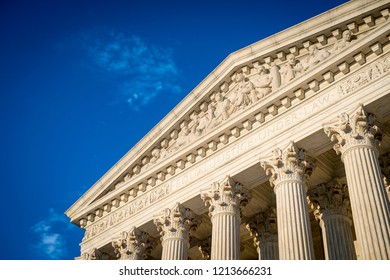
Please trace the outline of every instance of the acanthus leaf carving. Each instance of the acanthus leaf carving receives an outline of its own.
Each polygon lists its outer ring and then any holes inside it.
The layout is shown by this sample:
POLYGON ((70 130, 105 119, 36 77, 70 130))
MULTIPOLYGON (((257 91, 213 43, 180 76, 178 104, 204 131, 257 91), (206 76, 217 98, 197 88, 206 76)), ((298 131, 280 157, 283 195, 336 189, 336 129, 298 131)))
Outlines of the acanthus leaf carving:
POLYGON ((379 144, 382 138, 382 134, 380 128, 375 123, 375 115, 366 112, 361 104, 357 110, 351 115, 343 113, 337 117, 337 120, 332 123, 324 125, 324 130, 328 137, 330 137, 331 141, 338 141, 333 147, 337 154, 342 154, 350 148, 359 145, 365 145, 374 147, 379 144))
POLYGON ((293 180, 306 181, 313 171, 315 167, 315 160, 308 156, 305 150, 298 147, 292 140, 289 145, 283 151, 279 148, 272 150, 272 156, 267 160, 262 160, 261 165, 265 170, 267 175, 272 174, 269 180, 272 186, 275 186, 282 181, 287 180, 293 180))
POLYGON ((160 215, 154 218, 154 221, 161 236, 161 239, 164 240, 171 238, 179 238, 189 240, 190 235, 191 231, 195 230, 200 222, 199 217, 195 216, 190 209, 186 208, 180 203, 176 203, 173 208, 168 208, 164 209, 160 215))
POLYGON ((270 242, 277 242, 277 228, 276 207, 270 207, 265 211, 258 213, 251 219, 246 223, 246 227, 250 233, 253 238, 254 244, 256 248, 260 248, 259 247, 261 243, 270 242))
POLYGON ((211 190, 206 191, 201 193, 201 197, 205 204, 209 206, 209 215, 212 216, 221 213, 229 212, 241 215, 242 207, 246 206, 246 205, 251 197, 250 192, 243 188, 242 184, 235 182, 229 175, 220 183, 216 182, 211 185, 211 190))
POLYGON ((139 230, 139 229, 133 226, 128 232, 124 231, 117 240, 112 242, 112 246, 113 246, 117 255, 118 259, 123 260, 140 260, 147 259, 152 249, 152 242, 148 240, 148 234, 139 230))
POLYGON ((339 178, 336 178, 331 181, 325 184, 321 184, 314 187, 309 188, 307 195, 308 201, 310 208, 314 210, 314 214, 317 220, 326 219, 330 215, 342 215, 349 219, 350 223, 352 217, 350 205, 350 201, 348 192, 348 188, 346 184, 342 184, 339 178))

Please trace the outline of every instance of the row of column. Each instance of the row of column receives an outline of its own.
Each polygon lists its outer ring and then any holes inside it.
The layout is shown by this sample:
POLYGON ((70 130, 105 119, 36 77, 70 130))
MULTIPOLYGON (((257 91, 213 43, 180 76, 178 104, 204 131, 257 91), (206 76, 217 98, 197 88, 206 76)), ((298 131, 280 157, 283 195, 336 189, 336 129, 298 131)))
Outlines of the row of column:
MULTIPOLYGON (((348 187, 337 180, 308 189, 306 182, 315 167, 315 161, 292 141, 285 149, 274 149, 271 158, 261 161, 261 165, 270 176, 270 182, 276 195, 276 207, 259 214, 246 224, 253 237, 260 259, 305 260, 314 259, 314 250, 309 216, 308 201, 323 232, 325 259, 357 259, 353 243, 352 222, 353 218, 361 259, 390 259, 390 211, 384 182, 380 169, 376 145, 381 139, 381 132, 374 122, 374 116, 365 112, 360 106, 353 115, 343 114, 338 117, 337 121, 324 126, 325 132, 332 141, 337 140, 334 148, 337 153, 341 153, 341 158, 345 166, 348 187)), ((248 202, 251 194, 238 183, 233 181, 229 176, 221 182, 212 184, 211 188, 201 193, 201 197, 209 208, 209 214, 212 223, 211 246, 211 251, 204 250, 206 257, 215 260, 234 260, 240 258, 240 239, 241 210, 248 202)), ((154 222, 161 234, 162 244, 162 260, 187 259, 191 229, 196 229, 200 219, 178 203, 173 208, 164 210, 160 216, 155 218, 154 222)), ((145 257, 151 245, 143 239, 142 234, 134 228, 113 245, 116 249, 121 259, 141 259, 145 257)))

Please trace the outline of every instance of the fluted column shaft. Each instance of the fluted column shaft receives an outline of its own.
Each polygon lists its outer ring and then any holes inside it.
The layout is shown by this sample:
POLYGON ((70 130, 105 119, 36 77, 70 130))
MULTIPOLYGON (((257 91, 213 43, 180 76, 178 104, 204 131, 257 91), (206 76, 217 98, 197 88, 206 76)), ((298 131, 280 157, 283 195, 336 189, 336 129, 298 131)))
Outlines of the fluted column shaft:
POLYGON ((235 182, 228 176, 222 183, 216 183, 212 184, 211 189, 202 193, 201 197, 209 207, 209 214, 211 218, 212 225, 211 256, 211 260, 236 260, 240 259, 240 222, 241 206, 245 206, 249 198, 249 193, 244 190, 240 184, 235 182))
POLYGON ((188 241, 184 238, 166 238, 166 239, 162 241, 162 246, 163 248, 161 260, 186 260, 188 257, 188 241))
POLYGON ((259 260, 277 260, 279 259, 278 244, 277 239, 273 240, 262 242, 260 244, 258 252, 259 256, 259 260))
POLYGON ((347 181, 350 186, 350 193, 352 213, 355 224, 356 234, 362 259, 390 259, 390 224, 389 220, 390 214, 387 198, 376 154, 374 147, 364 146, 356 146, 343 154, 343 160, 345 165, 347 181))
POLYGON ((278 233, 279 253, 280 260, 303 260, 314 259, 314 250, 308 209, 306 197, 306 190, 305 181, 311 174, 314 168, 314 162, 311 158, 307 156, 305 151, 297 147, 293 141, 285 150, 275 149, 271 158, 267 160, 261 161, 261 166, 265 169, 267 174, 272 174, 270 181, 276 195, 278 233))
POLYGON ((276 185, 274 190, 276 195, 277 207, 278 238, 279 242, 279 258, 282 260, 305 260, 314 259, 314 250, 310 222, 306 198, 306 191, 304 183, 301 181, 285 180, 276 185))
POLYGON ((328 214, 324 213, 319 223, 322 231, 322 235, 324 240, 325 259, 330 260, 352 260, 356 259, 356 254, 353 242, 353 237, 351 227, 351 222, 345 215, 337 214, 328 214))
POLYGON ((384 183, 380 170, 377 151, 375 146, 381 139, 381 133, 379 128, 375 123, 375 118, 373 114, 366 113, 363 107, 361 106, 351 115, 344 113, 339 116, 336 122, 324 126, 324 130, 331 139, 339 142, 333 146, 336 152, 342 154, 342 161, 344 162, 349 190, 352 212, 360 254, 362 259, 390 259, 390 215, 389 204, 386 196, 384 183))
POLYGON ((211 260, 240 260, 240 238, 239 233, 240 221, 240 217, 235 213, 224 212, 213 215, 211 219, 212 225, 212 235, 211 256, 211 260))

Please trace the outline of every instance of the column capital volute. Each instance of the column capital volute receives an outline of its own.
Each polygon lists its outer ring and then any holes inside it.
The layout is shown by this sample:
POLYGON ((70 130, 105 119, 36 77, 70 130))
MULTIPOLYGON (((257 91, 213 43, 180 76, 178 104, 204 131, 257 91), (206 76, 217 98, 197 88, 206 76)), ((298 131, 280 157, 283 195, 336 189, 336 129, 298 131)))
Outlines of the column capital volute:
POLYGON ((332 215, 341 215, 346 217, 350 219, 352 216, 351 212, 349 194, 347 185, 342 183, 339 178, 335 178, 329 182, 322 184, 309 188, 307 195, 309 206, 313 211, 315 216, 318 221, 322 220, 332 215))
POLYGON ((287 180, 296 180, 305 182, 309 178, 313 171, 315 167, 315 161, 312 157, 308 156, 306 151, 296 145, 294 141, 291 141, 287 147, 283 150, 279 148, 277 148, 272 151, 272 155, 269 159, 261 160, 260 162, 261 166, 265 169, 267 175, 271 174, 270 180, 271 186, 275 186, 281 182, 287 180))
POLYGON ((108 260, 108 254, 100 251, 99 249, 95 248, 93 248, 93 249, 87 252, 82 253, 79 259, 80 260, 108 260))
POLYGON ((276 215, 277 213, 275 207, 270 207, 266 210, 258 213, 253 217, 248 220, 246 224, 246 227, 250 234, 253 238, 255 247, 258 247, 262 242, 277 241, 277 219, 276 215))
POLYGON ((231 213, 235 214, 239 213, 241 216, 241 211, 242 207, 246 206, 251 196, 250 192, 243 187, 240 183, 236 182, 228 175, 222 182, 215 182, 211 184, 211 188, 207 190, 201 192, 201 198, 209 208, 209 214, 211 217, 216 214, 221 213, 231 213))
POLYGON ((380 128, 376 122, 375 115, 371 113, 367 113, 362 105, 358 105, 360 106, 350 114, 344 112, 338 116, 336 120, 323 125, 324 132, 330 137, 331 141, 338 141, 333 147, 337 154, 343 154, 351 148, 358 146, 369 146, 375 148, 382 141, 382 133, 380 128))
POLYGON ((129 231, 123 231, 117 239, 112 242, 112 245, 114 248, 118 258, 122 260, 126 260, 131 259, 135 260, 138 259, 146 259, 150 253, 153 246, 152 242, 148 238, 148 233, 144 232, 133 226, 129 231))
POLYGON ((194 214, 190 209, 186 208, 180 203, 176 203, 173 208, 167 208, 162 211, 159 215, 154 218, 154 222, 160 232, 161 238, 163 241, 169 238, 189 239, 190 232, 196 229, 200 222, 200 218, 194 214))

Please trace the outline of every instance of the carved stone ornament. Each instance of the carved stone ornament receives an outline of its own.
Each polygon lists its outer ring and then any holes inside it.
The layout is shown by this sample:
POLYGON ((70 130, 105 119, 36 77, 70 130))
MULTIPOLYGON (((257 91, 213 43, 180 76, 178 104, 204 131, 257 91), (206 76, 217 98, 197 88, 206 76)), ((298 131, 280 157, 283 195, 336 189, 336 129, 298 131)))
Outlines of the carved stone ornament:
POLYGON ((390 153, 385 153, 387 154, 384 154, 379 157, 379 161, 383 177, 384 184, 389 201, 390 203, 390 153))
POLYGON ((121 235, 117 241, 112 242, 112 246, 113 246, 117 255, 118 259, 123 260, 141 260, 145 259, 149 256, 152 249, 152 243, 148 239, 148 234, 139 230, 135 227, 133 227, 127 232, 122 232, 121 235))
POLYGON ((203 261, 204 260, 210 260, 211 252, 211 237, 210 237, 205 240, 204 240, 199 244, 198 248, 201 253, 203 261))
POLYGON ((189 240, 191 230, 195 230, 200 222, 199 218, 194 215, 191 210, 184 207, 179 203, 175 203, 177 204, 172 208, 167 208, 157 217, 153 219, 161 236, 161 240, 165 240, 169 238, 178 238, 185 239, 189 240))
POLYGON ((251 219, 247 222, 246 227, 249 230, 250 234, 253 238, 254 244, 256 248, 259 248, 260 244, 264 242, 277 242, 277 227, 276 208, 272 207, 263 212, 258 213, 251 219))
POLYGON ((240 183, 235 182, 229 175, 220 183, 216 182, 211 185, 211 190, 201 193, 201 197, 207 206, 209 206, 209 214, 211 217, 219 213, 224 213, 228 212, 241 215, 241 210, 248 202, 251 197, 249 191, 245 190, 240 183))
POLYGON ((267 175, 271 174, 270 180, 271 186, 275 186, 282 181, 287 180, 297 180, 305 182, 312 173, 315 167, 315 163, 313 159, 307 155, 305 150, 297 147, 295 143, 291 141, 287 148, 283 150, 278 148, 272 151, 272 157, 267 160, 261 161, 261 165, 265 170, 267 175))
POLYGON ((321 184, 308 189, 308 202, 310 207, 314 210, 314 214, 317 220, 320 220, 330 215, 342 215, 349 218, 349 221, 352 222, 352 217, 349 198, 348 189, 346 184, 342 184, 338 178, 337 178, 325 184, 321 184))
POLYGON ((351 115, 344 113, 338 116, 337 120, 332 123, 324 125, 324 131, 332 141, 338 141, 333 147, 337 154, 344 154, 344 152, 353 147, 362 145, 374 147, 379 144, 382 138, 382 134, 380 128, 375 123, 375 116, 372 114, 365 111, 361 104, 358 109, 351 115))
POLYGON ((82 253, 81 257, 78 259, 83 260, 108 260, 108 256, 107 254, 102 252, 96 248, 93 248, 91 251, 82 253))

